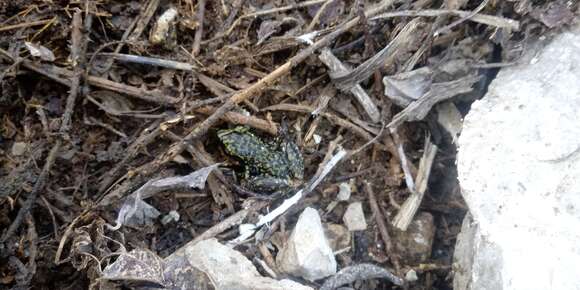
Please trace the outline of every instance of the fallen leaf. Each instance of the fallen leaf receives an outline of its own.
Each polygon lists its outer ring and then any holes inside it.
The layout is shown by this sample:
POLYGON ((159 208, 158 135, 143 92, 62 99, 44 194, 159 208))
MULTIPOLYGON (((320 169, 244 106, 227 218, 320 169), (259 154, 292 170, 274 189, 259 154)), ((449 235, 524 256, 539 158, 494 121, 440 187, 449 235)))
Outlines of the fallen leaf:
POLYGON ((163 275, 163 260, 153 252, 142 249, 135 249, 129 252, 121 254, 114 263, 107 266, 103 271, 102 279, 113 281, 121 281, 125 283, 129 283, 133 286, 150 286, 165 287, 165 281, 163 275))
POLYGON ((188 175, 184 176, 171 177, 155 180, 150 180, 126 198, 119 211, 116 221, 116 225, 107 225, 110 230, 118 230, 123 225, 134 227, 151 224, 153 220, 157 218, 160 214, 158 210, 144 201, 146 199, 157 193, 171 189, 188 188, 193 188, 204 189, 206 181, 209 175, 220 163, 202 168, 188 175))
POLYGON ((416 70, 391 76, 386 76, 382 79, 385 86, 385 95, 394 101, 398 106, 405 107, 413 101, 418 99, 426 93, 430 89, 432 82, 432 71, 427 67, 423 67, 416 70))
POLYGON ((43 46, 39 44, 34 44, 30 42, 25 42, 24 44, 31 54, 32 56, 39 57, 43 60, 45 61, 52 62, 56 59, 52 51, 44 46, 43 46))

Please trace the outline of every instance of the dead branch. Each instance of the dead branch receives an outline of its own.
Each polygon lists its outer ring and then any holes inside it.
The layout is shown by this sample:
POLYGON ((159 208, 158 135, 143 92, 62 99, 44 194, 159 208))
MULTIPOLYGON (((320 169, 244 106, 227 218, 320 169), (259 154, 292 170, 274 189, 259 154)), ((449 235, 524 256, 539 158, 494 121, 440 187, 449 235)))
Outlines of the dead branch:
MULTIPOLYGON (((72 25, 71 44, 72 42, 71 51, 71 55, 73 66, 73 74, 71 80, 70 92, 66 101, 65 112, 64 110, 60 131, 61 134, 68 134, 71 124, 71 120, 74 107, 80 88, 79 89, 84 65, 84 46, 82 43, 82 34, 81 30, 82 26, 81 12, 77 11, 73 16, 72 25)), ((87 15, 91 15, 88 12, 87 15)))
POLYGON ((19 23, 20 24, 7 25, 0 27, 0 32, 10 31, 11 30, 24 28, 36 26, 45 25, 55 20, 55 18, 51 18, 53 19, 42 20, 29 22, 19 23))
POLYGON ((476 15, 488 4, 489 0, 483 0, 475 9, 468 14, 464 16, 463 16, 458 20, 450 24, 440 28, 436 30, 433 34, 435 37, 445 32, 445 33, 450 32, 452 28, 472 18, 476 15))
POLYGON ((405 232, 412 221, 419 207, 427 187, 428 180, 430 175, 431 169, 438 147, 429 140, 429 136, 425 142, 424 153, 421 159, 419 166, 417 177, 415 180, 416 188, 407 199, 401 207, 401 208, 393 220, 393 226, 405 232))
MULTIPOLYGON (((227 122, 232 124, 245 125, 268 133, 275 136, 278 132, 278 127, 275 123, 252 116, 248 116, 240 113, 234 112, 228 112, 223 115, 221 119, 227 122)), ((216 111, 216 108, 211 106, 199 107, 201 108, 194 109, 194 111, 202 114, 209 115, 216 111)))
POLYGON ((5 242, 12 236, 20 226, 23 220, 28 213, 31 209, 37 198, 39 193, 44 187, 51 168, 62 143, 60 139, 56 141, 49 153, 44 166, 41 173, 38 177, 31 192, 27 198, 25 202, 19 210, 16 216, 4 234, 0 239, 1 244, 5 242))
POLYGON ((197 20, 199 24, 199 26, 198 26, 194 37, 194 41, 191 55, 195 56, 199 53, 200 49, 201 39, 203 35, 204 21, 205 12, 206 0, 199 0, 197 6, 197 20))
POLYGON ((403 10, 384 13, 371 18, 369 20, 378 20, 396 17, 435 17, 447 15, 456 15, 471 21, 496 27, 505 28, 509 28, 517 31, 520 27, 519 21, 496 16, 481 14, 476 14, 469 18, 465 18, 470 15, 471 11, 451 10, 447 10, 443 9, 439 10, 429 9, 423 10, 403 10))
POLYGON ((385 245, 385 252, 387 256, 389 256, 395 267, 396 272, 400 273, 401 269, 398 255, 394 252, 394 248, 393 243, 388 232, 386 222, 387 218, 383 214, 380 208, 375 194, 371 184, 370 184, 366 179, 363 183, 369 199, 369 203, 374 217, 376 222, 382 239, 385 245))

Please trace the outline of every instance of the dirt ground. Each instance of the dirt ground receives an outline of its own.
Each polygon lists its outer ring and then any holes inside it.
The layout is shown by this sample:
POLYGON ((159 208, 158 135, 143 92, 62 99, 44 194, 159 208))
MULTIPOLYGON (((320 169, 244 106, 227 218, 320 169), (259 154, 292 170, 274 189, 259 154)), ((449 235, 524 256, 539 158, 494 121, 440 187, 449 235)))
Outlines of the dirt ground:
MULTIPOLYGON (((317 175, 325 179, 286 213, 271 224, 266 235, 235 247, 251 260, 262 259, 277 273, 276 265, 268 262, 291 230, 301 210, 309 206, 319 210, 324 224, 344 225, 343 216, 350 201, 362 201, 368 227, 350 234, 349 246, 336 256, 339 268, 370 262, 403 277, 413 270, 418 276, 400 287, 385 279, 363 279, 349 285, 355 289, 452 289, 453 247, 466 211, 456 179, 454 141, 471 103, 485 95, 487 86, 501 67, 516 64, 528 40, 564 28, 579 12, 575 1, 512 0, 375 1, 367 0, 255 0, 209 1, 205 0, 79 1, 14 0, 0 3, 0 289, 97 289, 103 270, 120 252, 143 247, 164 258, 249 205, 253 209, 244 222, 256 222, 258 215, 267 213, 293 192, 270 196, 244 188, 246 162, 228 154, 216 133, 243 125, 262 140, 290 140, 298 146, 304 161, 304 178, 293 182, 296 191, 317 175), (220 162, 220 166, 208 176, 205 188, 164 188, 141 198, 159 214, 134 221, 118 217, 128 198, 148 181, 183 175, 220 162), (433 217, 432 247, 425 252, 408 242, 401 228, 415 216, 426 213, 433 217), (348 153, 325 177, 321 172, 328 160, 341 149, 348 153), (336 200, 345 187, 351 192, 349 201, 336 200), (411 196, 420 196, 413 210, 411 196)), ((211 235, 221 241, 230 241, 240 235, 236 223, 211 235)), ((289 277, 316 288, 320 285, 289 277)))

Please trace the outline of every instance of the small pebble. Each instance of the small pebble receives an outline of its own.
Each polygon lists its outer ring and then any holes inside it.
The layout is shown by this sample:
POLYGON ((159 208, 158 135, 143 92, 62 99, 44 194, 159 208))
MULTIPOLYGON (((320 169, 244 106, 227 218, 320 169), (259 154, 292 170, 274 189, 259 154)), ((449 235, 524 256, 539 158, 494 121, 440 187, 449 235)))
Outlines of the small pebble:
POLYGON ((173 210, 166 215, 162 217, 161 222, 164 225, 166 225, 174 221, 176 222, 179 221, 180 217, 179 213, 177 211, 173 210))
POLYGON ((405 280, 409 282, 413 282, 418 280, 417 272, 412 269, 405 274, 405 280))
POLYGON ((349 230, 350 231, 358 231, 367 229, 367 224, 365 218, 361 202, 354 202, 349 205, 343 217, 343 221, 349 230))
POLYGON ((20 156, 24 154, 26 150, 26 143, 22 142, 15 142, 12 147, 11 150, 12 155, 15 156, 20 156))
POLYGON ((351 188, 349 184, 345 182, 344 182, 339 185, 339 192, 337 196, 337 200, 340 201, 348 201, 351 195, 351 188))
POLYGON ((320 135, 316 134, 313 135, 313 139, 315 143, 316 145, 317 143, 317 145, 321 143, 322 139, 322 137, 320 135))

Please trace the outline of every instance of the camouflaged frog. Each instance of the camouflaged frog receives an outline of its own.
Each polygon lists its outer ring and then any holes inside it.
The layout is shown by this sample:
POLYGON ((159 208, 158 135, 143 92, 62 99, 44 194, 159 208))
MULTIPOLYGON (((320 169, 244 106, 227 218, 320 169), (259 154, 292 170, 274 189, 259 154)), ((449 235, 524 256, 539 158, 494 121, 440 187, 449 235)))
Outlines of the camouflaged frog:
POLYGON ((232 129, 218 131, 218 137, 223 144, 227 153, 241 161, 244 167, 243 178, 243 185, 250 190, 260 193, 272 193, 290 189, 295 187, 302 182, 304 167, 302 156, 298 146, 288 138, 281 138, 272 142, 266 142, 252 133, 245 127, 236 127, 232 129))

